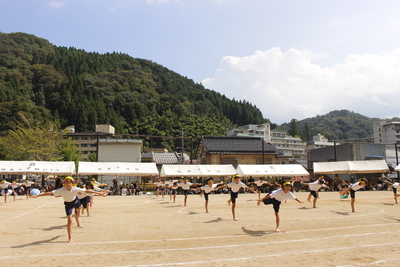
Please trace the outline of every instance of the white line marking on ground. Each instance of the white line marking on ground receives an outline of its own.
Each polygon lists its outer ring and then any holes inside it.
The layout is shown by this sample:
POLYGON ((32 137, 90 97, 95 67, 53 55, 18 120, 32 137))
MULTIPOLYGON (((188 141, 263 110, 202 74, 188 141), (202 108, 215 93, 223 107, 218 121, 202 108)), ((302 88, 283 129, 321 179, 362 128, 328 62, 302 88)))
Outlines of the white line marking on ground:
POLYGON ((50 204, 50 202, 45 204, 44 204, 38 207, 28 211, 19 215, 9 218, 3 222, 1 223, 5 223, 7 222, 21 217, 37 210, 49 204, 50 204))
MULTIPOLYGON (((337 238, 343 238, 365 236, 373 235, 392 234, 396 232, 400 232, 400 231, 393 231, 373 233, 354 234, 337 236, 327 237, 321 237, 300 239, 290 240, 262 242, 257 243, 239 244, 224 245, 218 246, 196 247, 188 247, 169 249, 138 250, 118 251, 107 251, 103 252, 97 251, 85 253, 75 253, 53 254, 31 255, 7 256, 0 256, 0 259, 12 259, 19 258, 48 257, 71 256, 79 256, 96 255, 100 254, 104 255, 111 254, 143 253, 167 252, 178 251, 191 251, 210 249, 215 250, 213 249, 231 248, 249 246, 255 246, 277 244, 289 243, 300 242, 305 242, 325 240, 337 238)), ((392 243, 380 244, 366 245, 362 245, 357 247, 371 247, 382 246, 395 245, 400 244, 400 242, 396 242, 392 243)), ((327 251, 338 250, 339 249, 334 248, 333 249, 321 250, 317 250, 313 252, 323 252, 327 251)), ((263 256, 256 256, 252 258, 263 257, 263 256)), ((304 251, 303 253, 311 253, 308 251, 304 251)), ((269 257, 274 255, 268 255, 264 257, 269 257)), ((71 245, 70 243, 65 245, 71 245)), ((152 264, 147 266, 153 266, 152 264)), ((339 248, 344 249, 346 248, 339 248)))
MULTIPOLYGON (((379 265, 396 261, 400 261, 400 258, 396 258, 398 259, 384 260, 380 260, 368 263, 358 263, 350 265, 340 265, 336 267, 349 267, 362 266, 379 265)), ((395 266, 394 264, 393 266, 395 266)))
MULTIPOLYGON (((114 241, 92 242, 84 242, 74 243, 74 245, 93 245, 110 244, 133 243, 145 243, 165 241, 180 241, 201 240, 214 239, 233 238, 251 236, 261 236, 275 234, 282 234, 280 233, 270 233, 266 234, 254 234, 256 235, 243 234, 224 236, 215 236, 197 237, 183 238, 165 239, 159 240, 161 239, 145 240, 122 240, 114 241)), ((362 225, 333 228, 317 229, 310 229, 294 231, 286 231, 287 234, 294 233, 299 233, 316 232, 323 231, 321 232, 329 231, 333 231, 351 229, 365 227, 384 227, 386 228, 391 225, 399 225, 400 223, 390 223, 386 224, 362 225)), ((51 246, 68 245, 70 244, 50 243, 48 244, 38 244, 35 246, 51 246)), ((23 245, 11 245, 7 246, 3 245, 2 248, 23 247, 23 245)), ((395 230, 390 233, 396 232, 395 230)), ((375 234, 373 233, 366 233, 369 234, 375 234)))

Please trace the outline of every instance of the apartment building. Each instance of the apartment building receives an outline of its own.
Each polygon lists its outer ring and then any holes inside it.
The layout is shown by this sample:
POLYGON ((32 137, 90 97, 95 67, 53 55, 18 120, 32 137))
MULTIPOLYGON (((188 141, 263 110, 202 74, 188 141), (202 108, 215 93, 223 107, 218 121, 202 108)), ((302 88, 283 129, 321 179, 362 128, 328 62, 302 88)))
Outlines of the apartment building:
POLYGON ((264 124, 256 125, 250 124, 233 128, 227 129, 226 134, 227 137, 258 137, 269 143, 277 149, 281 151, 283 155, 279 157, 290 157, 305 156, 305 144, 300 138, 294 137, 288 134, 284 131, 276 130, 278 129, 271 130, 269 122, 264 124))
POLYGON ((76 147, 78 152, 82 152, 82 156, 83 160, 87 160, 90 154, 98 152, 98 144, 100 140, 111 139, 116 139, 115 134, 115 129, 113 126, 106 124, 98 124, 95 128, 95 132, 84 133, 82 132, 75 132, 75 127, 72 125, 66 128, 70 131, 65 136, 72 139, 76 143, 76 147))

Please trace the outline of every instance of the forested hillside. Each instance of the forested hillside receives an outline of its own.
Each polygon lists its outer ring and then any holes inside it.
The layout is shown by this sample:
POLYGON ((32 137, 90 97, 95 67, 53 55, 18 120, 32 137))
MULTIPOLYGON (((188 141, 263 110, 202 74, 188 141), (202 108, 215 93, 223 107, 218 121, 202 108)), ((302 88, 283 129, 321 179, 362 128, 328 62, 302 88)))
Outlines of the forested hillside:
MULTIPOLYGON (((47 40, 25 33, 0 33, 0 135, 19 126, 26 127, 40 126, 45 127, 54 126, 61 129, 73 124, 77 132, 93 132, 96 124, 112 124, 116 129, 116 133, 138 135, 168 136, 172 137, 181 136, 183 128, 185 136, 197 139, 203 136, 224 136, 226 129, 235 125, 258 124, 268 121, 257 107, 248 102, 228 98, 166 68, 150 61, 115 52, 103 54, 88 52, 79 49, 54 46, 47 40)), ((323 115, 283 124, 279 126, 272 122, 271 129, 278 128, 288 131, 292 135, 301 137, 305 141, 312 140, 312 136, 321 133, 331 141, 372 141, 372 123, 374 119, 346 110, 338 110, 323 115)), ((147 138, 143 140, 145 146, 161 147, 172 149, 177 145, 173 139, 147 138)))
POLYGON ((308 141, 312 140, 312 136, 316 135, 319 133, 323 134, 329 141, 352 142, 372 142, 373 131, 372 122, 377 118, 369 118, 360 114, 345 110, 335 110, 337 111, 332 111, 325 115, 318 116, 298 121, 292 120, 291 123, 282 124, 280 128, 287 131, 291 134, 300 136, 304 141, 308 141))
MULTIPOLYGON (((73 124, 77 132, 93 132, 96 124, 112 124, 116 129, 116 133, 165 136, 181 136, 182 128, 187 136, 196 138, 204 135, 217 136, 225 135, 226 128, 234 125, 257 124, 267 121, 257 107, 245 101, 232 100, 214 91, 206 89, 201 85, 162 66, 147 60, 134 58, 128 55, 114 52, 105 54, 91 53, 78 49, 54 46, 47 40, 26 33, 0 33, 0 134, 19 126, 54 125, 62 128, 73 124)), ((161 145, 170 148, 175 145, 171 139, 153 139, 153 146, 161 145)))

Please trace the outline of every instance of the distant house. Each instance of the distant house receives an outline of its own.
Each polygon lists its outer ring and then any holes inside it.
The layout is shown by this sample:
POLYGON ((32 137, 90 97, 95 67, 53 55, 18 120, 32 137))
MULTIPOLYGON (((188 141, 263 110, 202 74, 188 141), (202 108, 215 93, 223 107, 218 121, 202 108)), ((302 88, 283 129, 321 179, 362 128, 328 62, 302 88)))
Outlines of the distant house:
POLYGON ((98 152, 98 144, 102 141, 108 139, 116 139, 115 133, 115 129, 113 126, 106 124, 97 124, 95 127, 95 132, 75 132, 75 129, 74 125, 68 126, 67 129, 69 132, 64 136, 67 138, 71 138, 75 142, 77 151, 82 153, 82 157, 84 161, 88 160, 90 154, 98 152))
MULTIPOLYGON (((313 141, 308 141, 306 144, 306 151, 308 151, 314 149, 325 147, 333 147, 335 144, 334 142, 329 142, 327 138, 325 138, 323 134, 318 133, 317 135, 313 136, 313 141)), ((335 145, 339 145, 339 143, 335 143, 337 144, 335 145)))
POLYGON ((277 156, 282 153, 269 143, 264 141, 262 138, 250 137, 203 137, 198 147, 196 155, 198 165, 199 164, 231 164, 235 167, 239 164, 276 164, 277 156))
POLYGON ((347 161, 355 161, 370 160, 385 159, 386 155, 385 144, 363 143, 345 143, 335 146, 329 146, 317 149, 313 149, 309 151, 307 156, 308 162, 308 169, 312 169, 314 162, 324 162, 347 161))
POLYGON ((385 119, 378 119, 380 120, 375 120, 373 123, 373 133, 374 143, 379 143, 396 144, 400 144, 400 122, 388 122, 387 123, 385 119))
POLYGON ((285 131, 281 131, 277 129, 271 130, 270 123, 258 124, 260 125, 249 124, 232 128, 227 129, 226 134, 227 137, 258 137, 263 139, 270 144, 278 149, 282 152, 282 156, 280 156, 280 160, 284 161, 288 161, 289 158, 305 156, 305 144, 300 138, 291 136, 285 131))
POLYGON ((142 140, 134 139, 100 139, 98 145, 98 161, 101 162, 141 162, 141 153, 143 148, 143 144, 142 140))

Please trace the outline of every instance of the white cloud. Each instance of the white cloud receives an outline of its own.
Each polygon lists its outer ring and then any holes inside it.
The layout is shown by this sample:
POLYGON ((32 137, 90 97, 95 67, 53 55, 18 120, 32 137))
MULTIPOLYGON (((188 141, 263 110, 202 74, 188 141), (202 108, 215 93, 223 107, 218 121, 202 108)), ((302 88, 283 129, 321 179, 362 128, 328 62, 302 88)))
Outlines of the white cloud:
POLYGON ((64 8, 66 5, 67 4, 63 1, 50 1, 48 5, 53 8, 57 9, 64 8))
POLYGON ((311 51, 291 49, 283 53, 280 48, 276 47, 265 51, 257 51, 252 55, 244 57, 227 56, 222 59, 220 68, 215 73, 214 77, 202 80, 203 85, 237 100, 244 99, 256 105, 262 111, 263 115, 274 123, 288 122, 294 118, 300 120, 313 116, 325 114, 333 110, 346 109, 371 117, 377 117, 398 116, 398 100, 400 96, 400 48, 376 54, 350 55, 341 63, 329 68, 324 68, 312 62, 329 56, 325 53, 315 53, 311 51))

